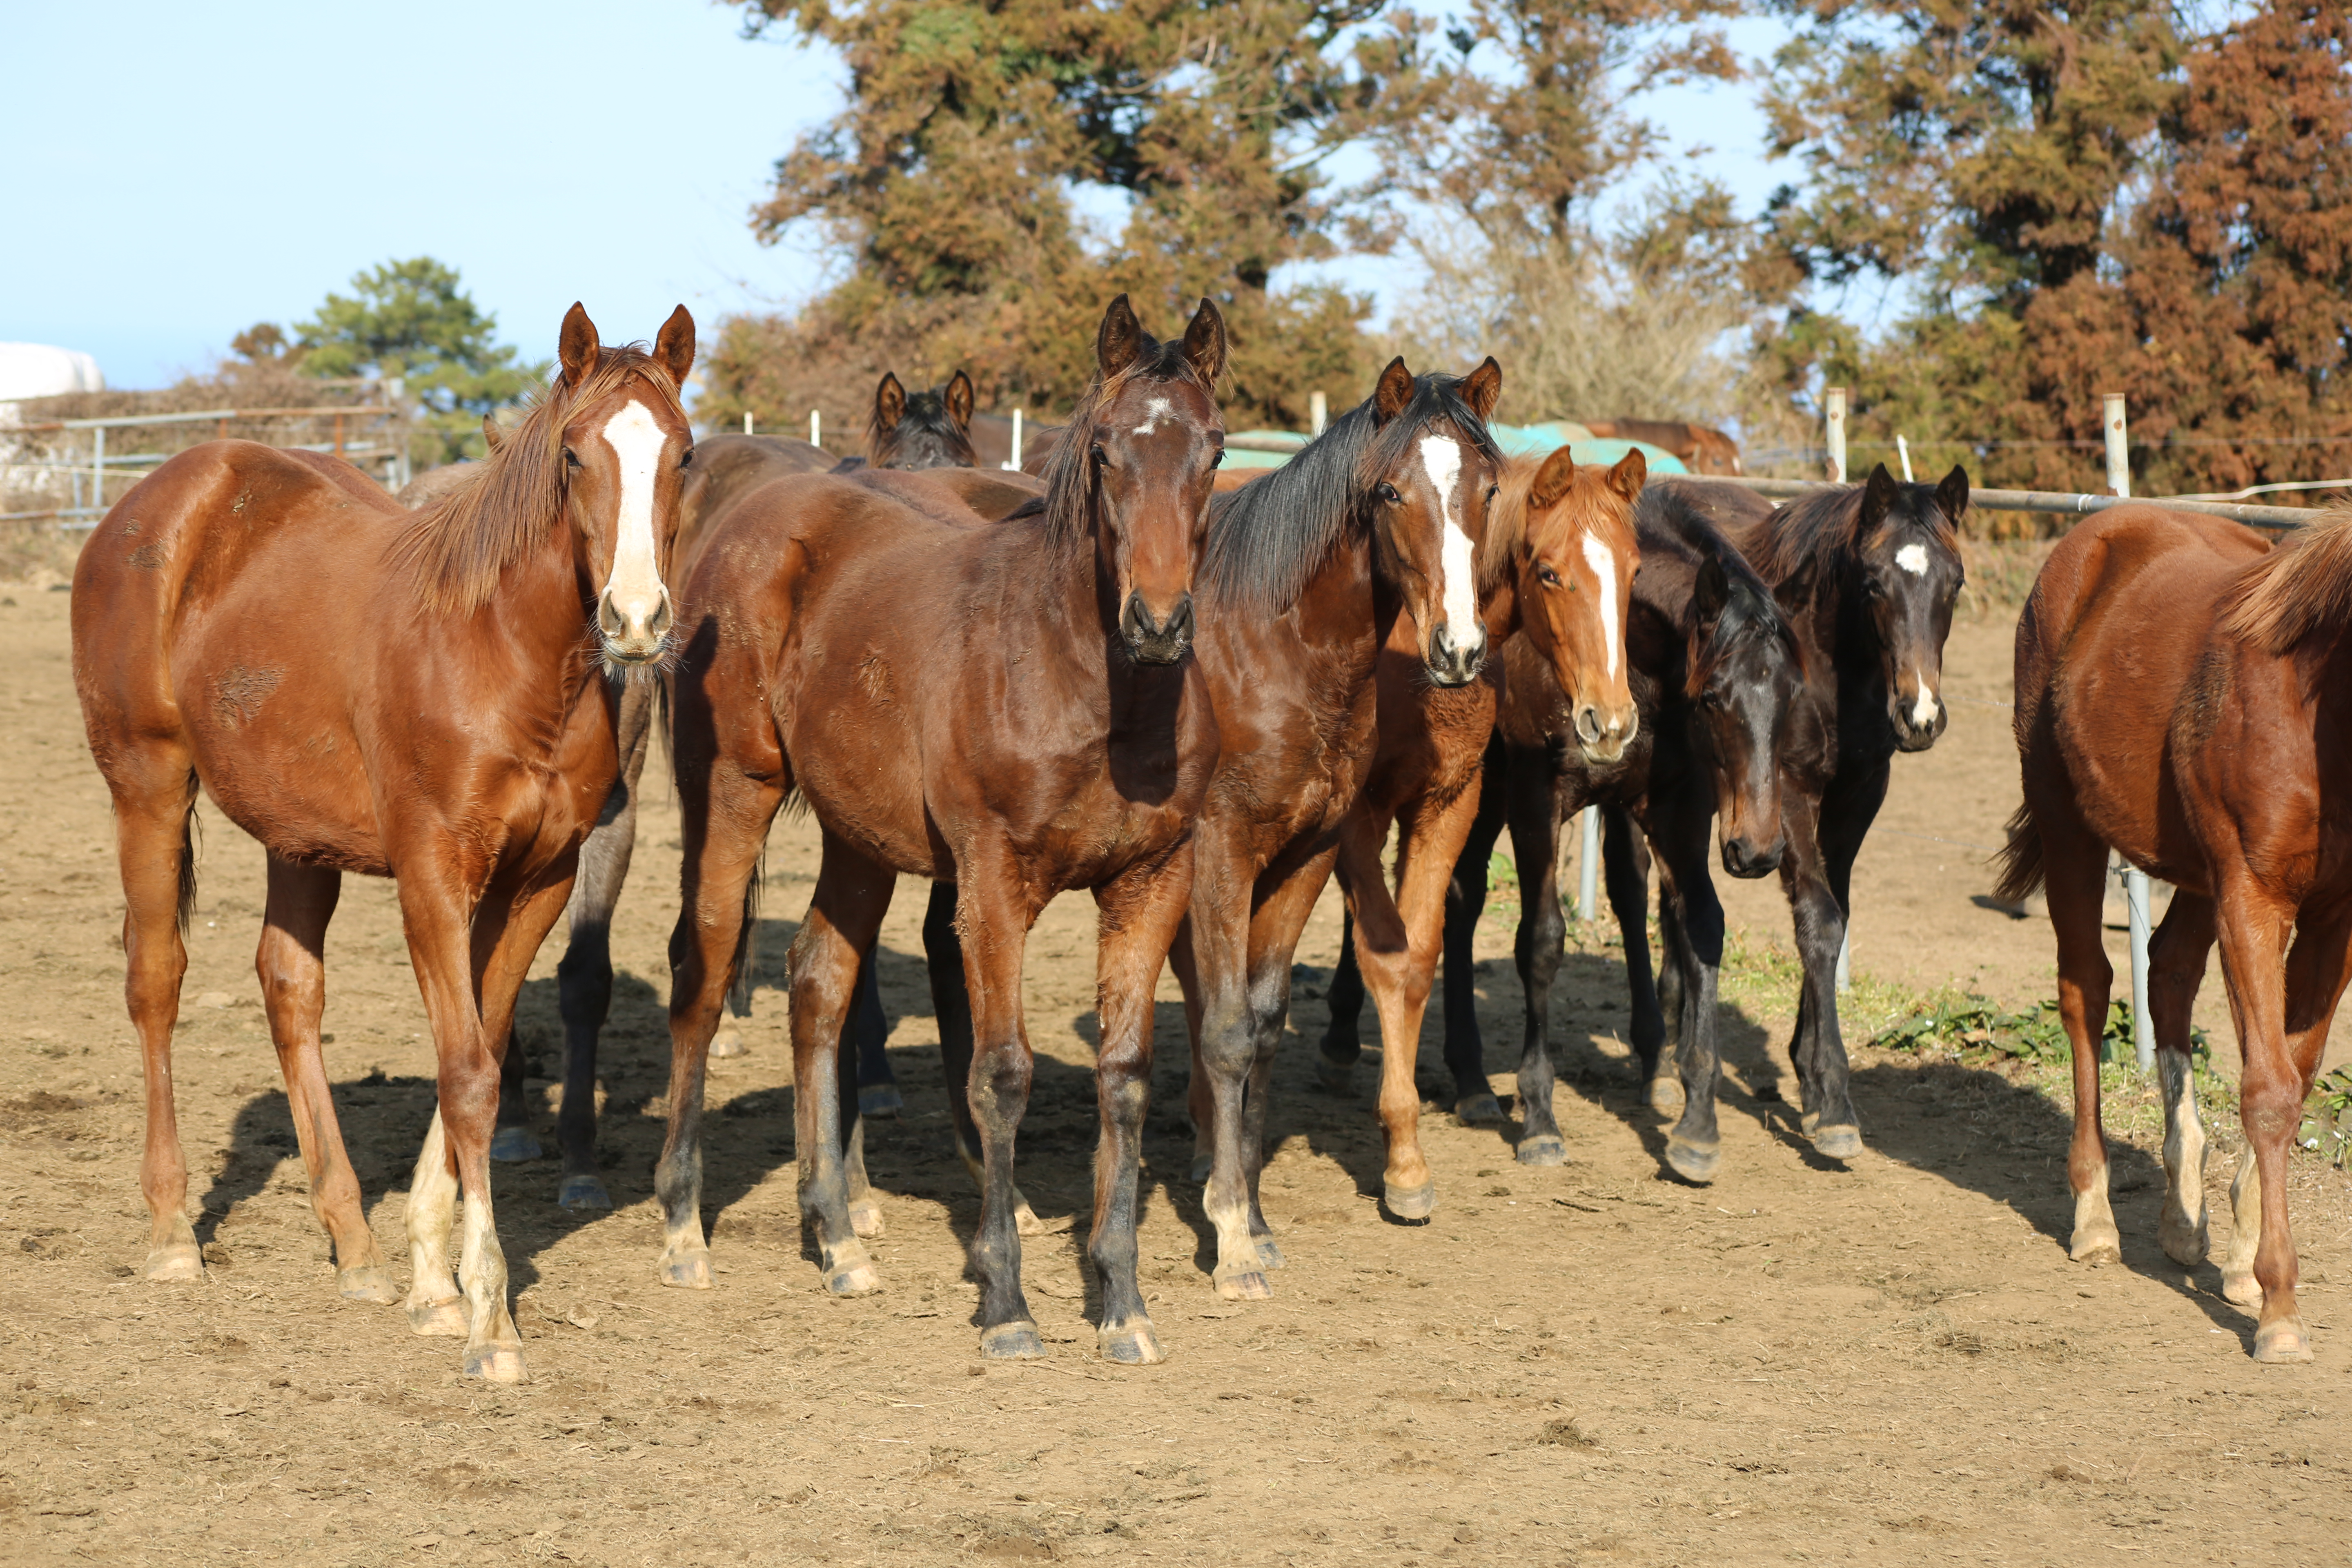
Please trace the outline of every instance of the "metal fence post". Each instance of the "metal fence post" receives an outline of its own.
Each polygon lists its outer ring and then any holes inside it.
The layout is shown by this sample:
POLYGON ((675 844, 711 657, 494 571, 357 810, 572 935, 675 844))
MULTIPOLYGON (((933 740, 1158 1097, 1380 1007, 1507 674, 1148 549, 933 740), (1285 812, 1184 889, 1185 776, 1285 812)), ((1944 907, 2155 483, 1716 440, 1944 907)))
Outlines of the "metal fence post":
POLYGON ((1580 920, 1589 922, 1597 919, 1598 875, 1600 858, 1600 835, 1597 805, 1587 805, 1580 814, 1580 852, 1578 915, 1580 920))
MULTIPOLYGON (((1844 387, 1831 387, 1824 390, 1825 436, 1831 482, 1842 483, 1846 481, 1848 392, 1844 387)), ((1834 989, 1842 993, 1851 988, 1850 929, 1842 929, 1842 939, 1834 972, 1834 989)))
POLYGON ((106 441, 106 426, 102 424, 94 427, 91 508, 102 516, 105 510, 104 490, 103 487, 106 441))
POLYGON ((1012 419, 1012 431, 1009 458, 1000 466, 1005 470, 1021 471, 1023 461, 1024 421, 1024 409, 1017 406, 1012 419))
POLYGON ((1328 428, 1328 400, 1325 392, 1318 391, 1311 394, 1309 401, 1310 425, 1310 434, 1318 437, 1328 428))
POLYGON ((810 445, 822 448, 821 427, 821 409, 812 409, 810 416, 810 445))
MULTIPOLYGON (((2124 880, 2128 917, 2135 1058, 2139 1070, 2147 1071, 2154 1067, 2155 1045, 2148 1002, 2150 915, 2150 881, 2145 872, 2126 863, 2124 880)), ((2126 398, 2122 393, 2103 394, 2103 425, 2108 492, 2125 499, 2131 495, 2128 458, 2126 398)))

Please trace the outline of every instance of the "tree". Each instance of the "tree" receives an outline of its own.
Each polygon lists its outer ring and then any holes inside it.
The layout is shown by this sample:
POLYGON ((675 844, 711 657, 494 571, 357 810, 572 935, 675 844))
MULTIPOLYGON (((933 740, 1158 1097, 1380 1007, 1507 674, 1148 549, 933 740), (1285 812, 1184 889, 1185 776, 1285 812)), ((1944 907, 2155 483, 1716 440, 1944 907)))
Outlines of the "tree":
POLYGON ((1053 0, 751 0, 747 31, 785 26, 837 48, 849 70, 848 103, 781 159, 772 196, 754 213, 754 229, 772 241, 798 223, 815 222, 846 258, 845 276, 790 319, 728 322, 709 366, 704 416, 727 424, 746 410, 772 422, 816 405, 846 423, 866 407, 880 370, 932 380, 961 365, 974 375, 983 404, 1067 405, 1091 373, 1093 330, 1110 294, 1129 291, 1148 321, 1176 322, 1203 293, 1224 309, 1234 348, 1225 400, 1234 421, 1303 422, 1308 392, 1360 380, 1366 300, 1328 288, 1279 289, 1281 267, 1329 255, 1339 215, 1327 198, 1318 161, 1341 139, 1365 91, 1349 33, 1376 11, 1379 0, 1176 0, 1156 6, 1072 7, 1053 0), (1116 235, 1089 233, 1070 196, 1076 186, 1104 187, 1122 197, 1127 215, 1116 235))

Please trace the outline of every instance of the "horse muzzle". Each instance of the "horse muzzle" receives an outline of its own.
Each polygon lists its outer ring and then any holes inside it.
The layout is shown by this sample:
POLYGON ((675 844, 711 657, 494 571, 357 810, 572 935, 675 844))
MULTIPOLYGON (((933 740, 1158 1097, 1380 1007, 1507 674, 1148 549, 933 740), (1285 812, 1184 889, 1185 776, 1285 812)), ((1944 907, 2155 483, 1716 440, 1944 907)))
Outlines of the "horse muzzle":
POLYGON ((1922 752, 1931 748, 1948 725, 1948 707, 1934 698, 1916 699, 1906 705, 1899 697, 1889 706, 1897 750, 1906 752, 1922 752))
POLYGON ((1754 879, 1774 872, 1780 868, 1785 853, 1785 837, 1777 839, 1769 846, 1759 846, 1746 836, 1726 835, 1721 845, 1721 859, 1727 875, 1743 879, 1754 879))
POLYGON ((1576 707, 1571 723, 1582 755, 1588 763, 1604 765, 1620 762, 1638 731, 1639 711, 1635 706, 1604 709, 1598 704, 1581 703, 1576 707))
POLYGON ((1142 665, 1166 666, 1179 663, 1190 649, 1194 633, 1194 600, 1189 590, 1180 594, 1163 618, 1156 621, 1139 592, 1129 594, 1120 618, 1120 632, 1132 657, 1142 665))
POLYGON ((1474 638, 1468 644, 1456 644, 1450 623, 1441 623, 1431 637, 1424 659, 1433 683, 1441 687, 1456 688, 1467 685, 1478 676, 1484 665, 1488 647, 1484 626, 1477 626, 1474 638))
POLYGON ((667 651, 675 614, 666 588, 648 597, 639 595, 624 605, 609 587, 599 598, 595 623, 606 663, 622 666, 644 666, 658 661, 667 651))

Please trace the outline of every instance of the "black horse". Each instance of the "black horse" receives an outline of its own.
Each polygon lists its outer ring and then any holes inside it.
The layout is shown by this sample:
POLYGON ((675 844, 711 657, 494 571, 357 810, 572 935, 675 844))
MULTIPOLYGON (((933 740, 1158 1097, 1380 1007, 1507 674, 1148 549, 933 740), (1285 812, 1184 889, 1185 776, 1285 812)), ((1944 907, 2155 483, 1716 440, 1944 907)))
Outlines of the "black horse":
MULTIPOLYGON (((1699 513, 1654 505, 1646 493, 1635 509, 1642 559, 1627 632, 1631 682, 1641 713, 1638 734, 1616 764, 1588 764, 1574 743, 1570 706, 1548 665, 1518 637, 1504 647, 1505 690, 1482 784, 1478 815, 1449 889, 1444 941, 1446 1061, 1456 1080, 1457 1104, 1491 1103, 1474 1003, 1471 940, 1486 898, 1488 858, 1507 823, 1521 875, 1522 916, 1515 951, 1527 1004, 1517 1088, 1522 1126, 1517 1158, 1533 1166, 1562 1163, 1566 1152, 1551 1107, 1553 1071, 1547 1048, 1550 988, 1563 953, 1565 928, 1556 885, 1559 824, 1589 804, 1617 806, 1643 826, 1665 864, 1664 892, 1688 938, 1667 954, 1684 993, 1702 1001, 1678 1058, 1685 1114, 1668 1140, 1667 1163, 1690 1180, 1708 1180, 1718 1160, 1713 1090, 1717 1061, 1711 1018, 1725 922, 1705 865, 1712 819, 1722 814, 1721 854, 1727 869, 1745 878, 1767 874, 1782 859, 1779 754, 1804 680, 1796 637, 1767 586, 1733 544, 1699 513)), ((1354 1061, 1363 987, 1344 942, 1321 1058, 1335 1071, 1354 1061)), ((1654 1028, 1633 1038, 1647 1077, 1661 1072, 1663 1031, 1654 1028)), ((1626 934, 1628 963, 1649 985, 1646 934, 1638 920, 1626 934)))
MULTIPOLYGON (((1862 484, 1817 492, 1775 509, 1750 491, 1697 481, 1670 481, 1645 491, 1643 507, 1676 520, 1703 517, 1723 528, 1771 586, 1803 649, 1805 681, 1781 755, 1781 795, 1788 848, 1780 867, 1805 976, 1791 1054, 1801 1093, 1801 1130, 1823 1156, 1849 1160, 1863 1149, 1836 1005, 1836 969, 1849 919, 1851 868, 1888 790, 1893 755, 1929 748, 1948 722, 1940 691, 1942 654, 1963 576, 1956 532, 1969 499, 1969 476, 1956 466, 1937 486, 1897 482, 1882 464, 1862 484)), ((1645 920, 1647 889, 1638 846, 1614 823, 1607 839, 1608 889, 1627 942, 1635 1030, 1685 1039, 1694 1018, 1711 1019, 1713 1001, 1676 989, 1671 967, 1664 972, 1664 1001, 1631 957, 1645 920)), ((1687 940, 1671 900, 1661 903, 1661 938, 1669 950, 1687 940)))

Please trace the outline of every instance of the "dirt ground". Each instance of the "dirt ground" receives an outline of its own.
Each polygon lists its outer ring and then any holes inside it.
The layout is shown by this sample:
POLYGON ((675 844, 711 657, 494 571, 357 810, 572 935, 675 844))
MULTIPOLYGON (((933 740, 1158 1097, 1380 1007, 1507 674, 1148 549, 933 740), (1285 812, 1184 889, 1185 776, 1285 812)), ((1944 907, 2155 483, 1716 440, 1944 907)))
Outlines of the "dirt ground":
MULTIPOLYGON (((209 810, 176 1073, 209 1279, 193 1287, 141 1283, 140 1069, 121 1004, 120 903, 104 793, 84 751, 68 675, 65 593, 0 589, 0 652, 18 675, 0 704, 0 959, 13 981, 0 1046, 0 1557, 13 1563, 402 1563, 438 1556, 623 1563, 1015 1560, 1605 1563, 2099 1560, 2109 1551, 2200 1561, 2340 1562, 2352 1533, 2352 1200, 2341 1177, 2299 1163, 2294 1194, 2315 1364, 2268 1369, 2246 1359, 2252 1321, 2221 1300, 2217 1269, 2168 1265, 2153 1240, 2161 1176, 2147 1147, 2116 1155, 2124 1267, 2069 1265, 2062 1110, 2001 1072, 1864 1052, 1855 1088, 1870 1150, 1847 1170, 1820 1162, 1755 1089, 1777 1074, 1789 1019, 1729 1010, 1723 1177, 1704 1191, 1660 1176, 1661 1131, 1628 1078, 1617 963, 1597 941, 1572 955, 1559 985, 1566 1168, 1521 1170, 1503 1133, 1426 1113, 1441 1208, 1418 1228, 1383 1223, 1370 1098, 1314 1092, 1307 1063, 1339 928, 1328 899, 1302 945, 1297 1029, 1280 1068, 1265 1206, 1290 1258, 1270 1303, 1218 1301, 1183 1127, 1181 1016, 1164 987, 1142 1249, 1166 1365, 1126 1372, 1095 1360, 1080 1237, 1092 1145, 1090 908, 1059 900, 1030 944, 1027 1007, 1041 1057, 1020 1179, 1056 1233, 1029 1242, 1025 1274, 1052 1354, 1040 1363, 982 1366, 961 1258, 978 1207, 951 1149, 919 951, 919 889, 902 889, 880 961, 908 1113, 871 1131, 871 1160, 888 1218, 877 1296, 829 1299, 798 1237, 782 996, 761 986, 744 1058, 715 1064, 709 1194, 718 1288, 704 1295, 658 1288, 650 1167, 661 1136, 666 938, 676 910, 676 814, 656 790, 615 937, 623 975, 604 1054, 609 1214, 557 1211, 553 1159, 499 1170, 499 1209, 534 1381, 510 1391, 467 1385, 452 1342, 412 1338, 395 1310, 341 1303, 305 1189, 251 969, 263 882, 258 848, 209 810)), ((1862 863, 1857 969, 1924 987, 1957 979, 2019 1004, 2050 993, 2048 930, 1969 903, 2010 796, 2004 628, 1977 623, 1955 639, 1949 681, 1958 717, 1935 753, 1900 762, 1892 803, 1862 863)), ((376 1231, 399 1267, 406 1175, 430 1114, 432 1062, 388 885, 351 880, 330 945, 329 1064, 376 1231)), ((812 832, 779 826, 761 943, 771 978, 807 895, 812 832)), ((1490 1066, 1504 1068, 1519 1006, 1505 924, 1481 932, 1490 1066)), ((1727 889, 1753 942, 1785 941, 1786 912, 1772 884, 1727 889)), ((551 944, 528 988, 523 1029, 537 1051, 556 1039, 551 944)), ((2204 1006, 2225 1058, 2217 984, 2204 1006)))

